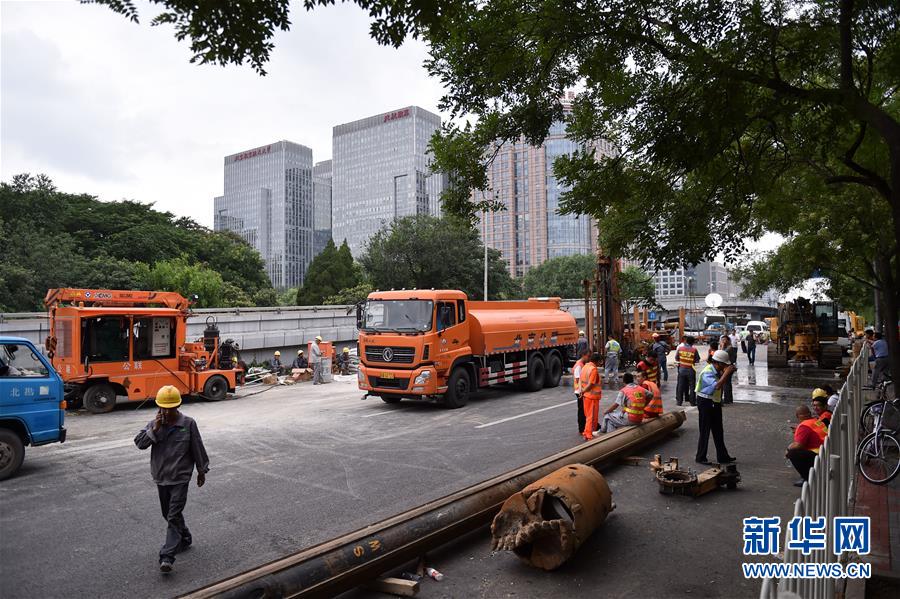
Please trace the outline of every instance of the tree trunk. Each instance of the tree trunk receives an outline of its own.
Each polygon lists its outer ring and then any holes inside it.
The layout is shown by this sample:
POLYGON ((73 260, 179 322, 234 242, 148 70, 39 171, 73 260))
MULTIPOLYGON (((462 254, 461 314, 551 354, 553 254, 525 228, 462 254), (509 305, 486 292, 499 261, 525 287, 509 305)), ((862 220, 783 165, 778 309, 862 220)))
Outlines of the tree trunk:
POLYGON ((900 381, 900 339, 898 339, 898 320, 900 320, 900 299, 898 295, 890 257, 880 255, 877 259, 877 267, 883 283, 881 287, 880 296, 883 319, 882 333, 888 344, 891 377, 895 381, 900 381))

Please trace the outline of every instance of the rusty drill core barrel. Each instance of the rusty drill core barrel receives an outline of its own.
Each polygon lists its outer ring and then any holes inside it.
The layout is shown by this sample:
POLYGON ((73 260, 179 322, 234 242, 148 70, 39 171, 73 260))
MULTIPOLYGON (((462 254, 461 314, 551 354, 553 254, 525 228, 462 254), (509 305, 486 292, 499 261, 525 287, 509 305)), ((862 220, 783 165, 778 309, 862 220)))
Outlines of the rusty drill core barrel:
POLYGON ((564 466, 578 463, 594 466, 613 463, 641 447, 666 436, 686 420, 685 412, 667 413, 644 424, 622 428, 592 441, 576 446, 358 530, 292 554, 191 592, 183 597, 194 599, 213 597, 229 598, 330 597, 351 589, 389 570, 400 566, 449 541, 489 523, 508 497, 538 479, 564 466))
POLYGON ((566 562, 605 519, 613 508, 611 492, 605 478, 593 468, 580 464, 573 464, 564 467, 529 485, 505 501, 491 526, 493 550, 510 550, 527 563, 545 570, 554 570, 566 562))

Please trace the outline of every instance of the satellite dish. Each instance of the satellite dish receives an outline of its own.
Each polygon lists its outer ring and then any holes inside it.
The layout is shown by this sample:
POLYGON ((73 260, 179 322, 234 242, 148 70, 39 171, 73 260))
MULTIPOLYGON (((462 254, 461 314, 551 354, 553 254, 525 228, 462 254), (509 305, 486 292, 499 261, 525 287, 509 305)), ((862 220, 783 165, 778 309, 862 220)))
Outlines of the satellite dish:
POLYGON ((722 305, 723 299, 721 295, 717 293, 711 293, 705 296, 705 304, 710 308, 717 308, 722 305))

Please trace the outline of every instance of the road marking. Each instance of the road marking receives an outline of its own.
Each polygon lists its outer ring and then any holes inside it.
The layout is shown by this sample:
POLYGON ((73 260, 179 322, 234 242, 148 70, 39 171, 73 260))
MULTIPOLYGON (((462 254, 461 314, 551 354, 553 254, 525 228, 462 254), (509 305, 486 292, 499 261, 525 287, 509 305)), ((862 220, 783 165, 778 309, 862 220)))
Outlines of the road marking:
POLYGON ((564 406, 570 406, 573 401, 567 401, 567 402, 543 408, 514 416, 509 417, 496 421, 480 425, 475 427, 477 429, 485 428, 510 421, 522 418, 539 413, 564 406))
POLYGON ((380 411, 370 414, 363 415, 360 417, 366 418, 378 416, 380 415, 392 413, 399 410, 383 410, 385 411, 380 411))

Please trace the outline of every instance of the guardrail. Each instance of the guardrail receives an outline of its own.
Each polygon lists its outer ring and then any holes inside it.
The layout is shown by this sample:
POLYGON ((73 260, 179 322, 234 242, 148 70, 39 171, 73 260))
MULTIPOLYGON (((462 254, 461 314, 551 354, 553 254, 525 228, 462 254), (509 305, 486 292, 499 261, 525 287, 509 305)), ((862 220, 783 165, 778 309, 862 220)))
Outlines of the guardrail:
MULTIPOLYGON (((825 517, 829 531, 834 517, 849 515, 850 507, 856 497, 856 473, 855 456, 859 433, 859 422, 863 404, 863 387, 868 377, 868 345, 863 343, 862 351, 851 367, 846 381, 839 393, 840 399, 832 415, 827 436, 815 460, 807 480, 802 487, 800 497, 794 503, 794 517, 825 517)), ((831 599, 835 597, 836 578, 827 577, 815 579, 785 578, 780 579, 768 578, 763 580, 759 599, 775 599, 788 593, 793 593, 805 599, 831 599)), ((784 544, 783 563, 807 563, 840 562, 846 566, 847 553, 843 553, 840 558, 829 551, 813 552, 805 556, 798 550, 789 550, 784 544)))

